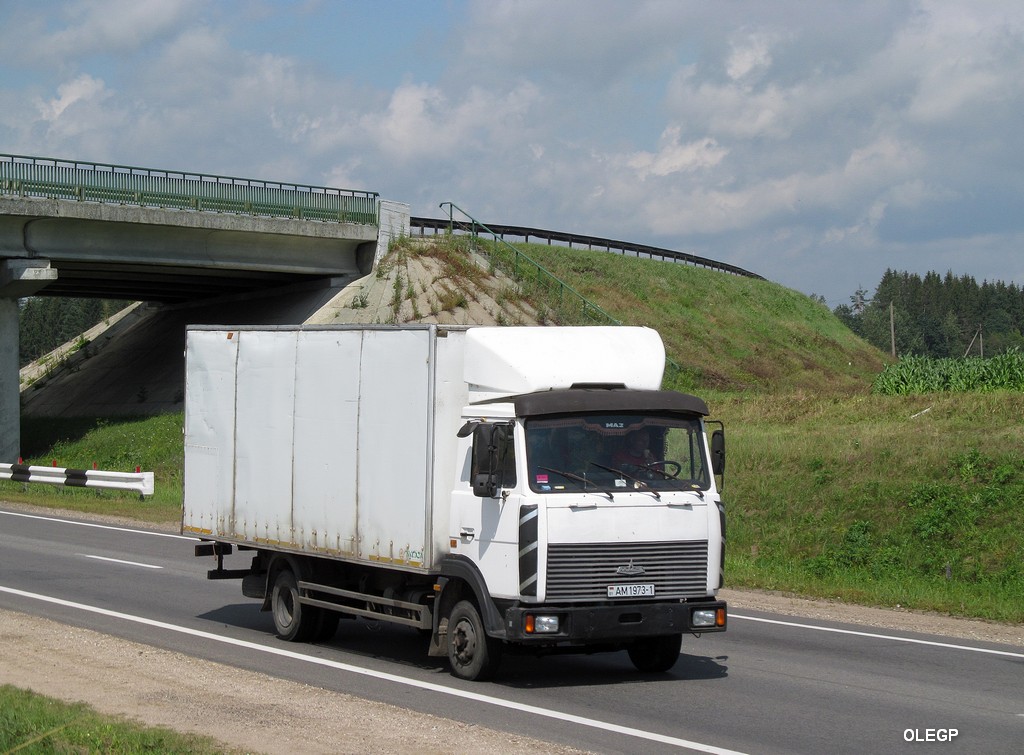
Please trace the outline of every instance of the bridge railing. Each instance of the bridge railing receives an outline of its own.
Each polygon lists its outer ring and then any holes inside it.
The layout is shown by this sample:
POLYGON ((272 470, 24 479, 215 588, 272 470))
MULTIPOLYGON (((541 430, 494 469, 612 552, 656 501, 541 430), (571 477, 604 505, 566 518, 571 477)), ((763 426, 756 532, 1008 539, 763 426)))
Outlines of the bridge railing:
POLYGON ((221 176, 36 157, 0 154, 0 190, 2 194, 207 212, 229 213, 331 222, 378 225, 378 193, 221 176))

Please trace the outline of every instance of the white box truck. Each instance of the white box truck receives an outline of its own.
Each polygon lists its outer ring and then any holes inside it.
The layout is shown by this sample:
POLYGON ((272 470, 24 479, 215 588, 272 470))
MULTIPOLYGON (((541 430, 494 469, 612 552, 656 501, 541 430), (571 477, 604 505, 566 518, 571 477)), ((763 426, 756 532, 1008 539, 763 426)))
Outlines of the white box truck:
POLYGON ((492 676, 503 653, 625 651, 642 671, 666 671, 679 658, 682 635, 726 630, 726 603, 715 598, 723 580, 725 512, 716 481, 725 463, 724 431, 705 432, 706 403, 692 395, 660 390, 666 352, 656 330, 632 327, 453 327, 421 326, 190 327, 187 332, 183 533, 200 537, 195 554, 216 558, 210 579, 241 578, 243 595, 262 600, 281 639, 320 642, 334 635, 339 618, 366 618, 404 624, 430 634, 430 655, 447 656, 454 675, 477 680, 492 676), (249 566, 228 569, 224 558, 236 551, 248 551, 249 566))

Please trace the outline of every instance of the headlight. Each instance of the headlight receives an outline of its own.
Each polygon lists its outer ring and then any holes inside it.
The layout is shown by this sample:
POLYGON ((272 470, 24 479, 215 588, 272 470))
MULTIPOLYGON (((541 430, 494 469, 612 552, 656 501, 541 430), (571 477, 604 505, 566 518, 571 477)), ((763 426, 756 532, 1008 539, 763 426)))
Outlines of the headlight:
POLYGON ((560 632, 559 619, 558 615, 537 615, 527 614, 525 618, 525 630, 526 634, 556 633, 560 632))
POLYGON ((713 627, 716 623, 716 609, 697 609, 692 612, 691 619, 691 625, 694 627, 713 627))

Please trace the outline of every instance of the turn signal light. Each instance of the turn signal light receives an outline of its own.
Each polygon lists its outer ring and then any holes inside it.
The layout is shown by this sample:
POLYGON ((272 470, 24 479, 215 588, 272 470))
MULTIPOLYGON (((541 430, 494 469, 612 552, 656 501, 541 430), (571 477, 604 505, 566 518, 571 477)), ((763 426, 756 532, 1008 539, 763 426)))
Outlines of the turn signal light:
POLYGON ((694 609, 691 615, 691 626, 695 628, 708 627, 724 628, 726 625, 727 615, 727 611, 725 607, 719 607, 715 608, 700 608, 694 609))

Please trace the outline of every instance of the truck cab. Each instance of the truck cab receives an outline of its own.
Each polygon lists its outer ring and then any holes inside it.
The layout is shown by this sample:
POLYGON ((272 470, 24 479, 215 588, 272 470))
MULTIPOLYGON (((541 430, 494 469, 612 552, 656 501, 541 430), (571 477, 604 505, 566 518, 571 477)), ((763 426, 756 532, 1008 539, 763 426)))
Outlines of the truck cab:
POLYGON ((716 599, 724 568, 724 507, 715 476, 724 474, 724 431, 706 432, 707 405, 695 396, 647 387, 661 381, 660 368, 656 377, 647 374, 638 389, 622 383, 578 384, 532 391, 501 399, 491 396, 464 409, 452 498, 450 552, 441 565, 442 584, 436 616, 440 618, 437 651, 445 644, 455 675, 478 679, 490 674, 503 652, 511 648, 543 653, 626 649, 637 669, 664 672, 678 660, 683 634, 726 630, 727 604, 716 599), (459 600, 467 604, 457 614, 451 610, 459 600))

